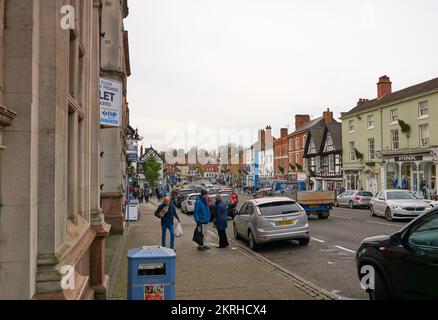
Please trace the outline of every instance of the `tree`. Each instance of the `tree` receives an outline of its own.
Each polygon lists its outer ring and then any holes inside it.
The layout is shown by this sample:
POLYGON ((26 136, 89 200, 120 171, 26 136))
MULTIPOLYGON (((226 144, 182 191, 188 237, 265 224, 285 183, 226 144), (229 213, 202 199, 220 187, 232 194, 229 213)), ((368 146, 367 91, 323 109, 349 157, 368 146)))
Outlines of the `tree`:
POLYGON ((161 164, 153 157, 150 157, 145 161, 144 166, 144 172, 145 178, 149 186, 153 188, 155 187, 158 180, 160 176, 160 171, 162 168, 161 164))

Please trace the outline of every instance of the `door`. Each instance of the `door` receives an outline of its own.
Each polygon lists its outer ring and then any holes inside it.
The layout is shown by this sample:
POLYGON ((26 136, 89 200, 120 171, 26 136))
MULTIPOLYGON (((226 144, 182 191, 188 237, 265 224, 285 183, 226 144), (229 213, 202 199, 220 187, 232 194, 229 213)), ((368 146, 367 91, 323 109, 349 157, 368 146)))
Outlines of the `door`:
MULTIPOLYGON (((255 209, 253 203, 249 202, 244 213, 244 220, 243 218, 244 223, 242 225, 243 229, 243 233, 248 239, 248 230, 250 229, 249 227, 253 220, 252 218, 255 211, 255 209)), ((256 226, 253 226, 255 231, 256 226)))
POLYGON ((244 214, 248 203, 245 203, 240 209, 238 212, 238 214, 235 219, 234 222, 237 229, 238 233, 243 235, 242 228, 242 226, 244 218, 244 214))
POLYGON ((382 215, 384 215, 386 208, 386 203, 385 192, 381 191, 377 196, 374 201, 373 206, 375 213, 382 215))
POLYGON ((438 210, 435 213, 428 215, 421 219, 408 230, 402 240, 402 245, 395 247, 391 247, 389 255, 390 259, 390 278, 395 298, 402 299, 438 299, 438 210))

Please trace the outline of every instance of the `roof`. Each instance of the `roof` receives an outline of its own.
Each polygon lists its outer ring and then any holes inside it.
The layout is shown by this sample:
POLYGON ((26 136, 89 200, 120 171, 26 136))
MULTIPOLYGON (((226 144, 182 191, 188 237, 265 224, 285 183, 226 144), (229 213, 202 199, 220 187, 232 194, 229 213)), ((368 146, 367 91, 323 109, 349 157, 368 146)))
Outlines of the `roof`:
POLYGON ((295 202, 294 200, 287 197, 271 197, 267 198, 263 198, 255 199, 250 200, 252 201, 257 205, 261 205, 269 203, 286 201, 295 202))
POLYGON ((309 130, 313 127, 321 124, 324 123, 324 117, 319 117, 311 121, 295 131, 288 135, 288 137, 294 136, 305 132, 309 130))
POLYGON ((342 150, 342 124, 336 121, 332 121, 334 122, 329 123, 326 125, 328 130, 332 138, 334 146, 336 150, 342 150))
POLYGON ((438 77, 433 79, 401 90, 384 96, 383 97, 374 99, 363 103, 347 112, 341 115, 341 119, 349 116, 364 112, 393 103, 418 95, 438 90, 438 77))
POLYGON ((144 156, 145 156, 151 151, 153 151, 164 163, 164 160, 158 152, 152 147, 148 148, 147 147, 144 151, 144 152, 140 157, 141 160, 143 160, 144 156))

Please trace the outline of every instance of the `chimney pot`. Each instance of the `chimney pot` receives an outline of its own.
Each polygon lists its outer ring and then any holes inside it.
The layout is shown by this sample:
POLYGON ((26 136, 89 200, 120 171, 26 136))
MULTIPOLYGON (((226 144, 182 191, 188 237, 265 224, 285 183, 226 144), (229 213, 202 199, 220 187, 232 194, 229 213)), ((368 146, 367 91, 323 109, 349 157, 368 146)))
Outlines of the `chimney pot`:
POLYGON ((384 96, 392 93, 392 83, 387 75, 386 75, 379 77, 379 81, 377 84, 378 98, 382 98, 384 96))
POLYGON ((308 114, 304 115, 296 115, 295 118, 295 130, 297 130, 304 126, 305 125, 310 122, 310 115, 306 115, 308 114))

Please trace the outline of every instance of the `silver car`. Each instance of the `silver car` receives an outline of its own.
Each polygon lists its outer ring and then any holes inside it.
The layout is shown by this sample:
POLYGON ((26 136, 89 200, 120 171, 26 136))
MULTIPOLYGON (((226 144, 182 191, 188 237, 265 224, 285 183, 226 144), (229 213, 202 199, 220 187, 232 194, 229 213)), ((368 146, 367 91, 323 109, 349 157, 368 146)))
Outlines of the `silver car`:
POLYGON ((346 191, 338 195, 335 204, 336 207, 343 206, 347 206, 352 209, 356 208, 357 207, 369 207, 371 198, 374 196, 371 192, 354 190, 349 190, 351 191, 346 191))
POLYGON ((194 213, 194 209, 198 196, 200 196, 200 193, 190 193, 192 194, 188 194, 185 199, 181 204, 181 211, 186 214, 189 214, 194 213))
POLYGON ((415 218, 434 207, 430 204, 417 198, 412 192, 405 190, 384 190, 379 192, 376 197, 372 198, 370 206, 370 209, 372 216, 385 216, 387 220, 400 219, 415 218))
POLYGON ((281 197, 274 197, 272 198, 263 198, 250 200, 244 203, 233 222, 234 235, 236 239, 243 238, 249 241, 249 245, 252 250, 257 250, 258 246, 267 242, 283 240, 298 240, 301 245, 308 245, 310 238, 310 230, 307 215, 304 209, 294 201, 289 198, 281 197))

